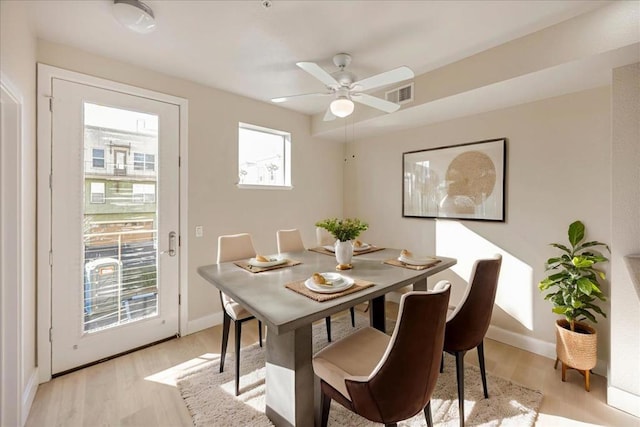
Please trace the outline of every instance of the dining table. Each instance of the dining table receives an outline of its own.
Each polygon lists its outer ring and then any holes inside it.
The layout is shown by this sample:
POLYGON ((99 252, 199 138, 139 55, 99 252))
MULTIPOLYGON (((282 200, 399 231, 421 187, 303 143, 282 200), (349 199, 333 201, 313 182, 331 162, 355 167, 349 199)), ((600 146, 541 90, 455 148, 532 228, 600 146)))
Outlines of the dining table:
POLYGON ((300 283, 311 277, 313 273, 336 272, 337 263, 335 257, 312 250, 284 253, 277 256, 296 262, 289 263, 295 265, 264 271, 255 272, 235 262, 227 262, 202 266, 198 268, 199 275, 241 305, 267 326, 265 383, 266 402, 265 413, 275 426, 297 426, 306 427, 319 425, 320 392, 318 379, 314 375, 312 364, 312 323, 362 303, 369 302, 370 326, 385 332, 385 294, 412 284, 414 290, 427 291, 427 278, 456 264, 456 259, 438 256, 435 264, 419 269, 396 262, 401 250, 387 248, 354 256, 351 269, 338 272, 344 276, 368 285, 348 295, 320 302, 286 287, 292 283, 300 283), (396 261, 394 266, 386 261, 396 261))

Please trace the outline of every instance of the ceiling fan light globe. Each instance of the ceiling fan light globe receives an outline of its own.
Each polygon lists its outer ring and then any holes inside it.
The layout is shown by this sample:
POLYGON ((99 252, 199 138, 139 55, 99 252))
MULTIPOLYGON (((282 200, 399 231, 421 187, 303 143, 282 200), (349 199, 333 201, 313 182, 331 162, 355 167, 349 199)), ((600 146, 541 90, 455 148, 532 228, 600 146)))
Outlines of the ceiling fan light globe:
POLYGON ((331 102, 330 107, 331 113, 338 117, 343 118, 348 116, 352 114, 354 110, 354 103, 350 99, 344 98, 339 98, 331 102))

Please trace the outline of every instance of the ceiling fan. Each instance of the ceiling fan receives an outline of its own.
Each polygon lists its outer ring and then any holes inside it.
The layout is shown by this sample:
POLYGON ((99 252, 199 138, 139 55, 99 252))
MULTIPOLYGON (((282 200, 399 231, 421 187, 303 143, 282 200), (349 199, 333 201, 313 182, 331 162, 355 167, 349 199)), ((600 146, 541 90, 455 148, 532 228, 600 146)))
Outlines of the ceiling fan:
POLYGON ((364 93, 366 91, 415 77, 410 68, 403 66, 357 81, 354 74, 346 70, 352 59, 350 55, 345 53, 341 53, 333 56, 333 62, 340 70, 330 74, 314 62, 298 62, 296 65, 322 82, 327 87, 327 92, 305 94, 274 98, 272 102, 279 103, 294 99, 325 97, 334 97, 324 116, 324 121, 330 121, 338 117, 347 117, 354 111, 354 101, 388 113, 394 112, 401 108, 399 104, 392 102, 364 93))

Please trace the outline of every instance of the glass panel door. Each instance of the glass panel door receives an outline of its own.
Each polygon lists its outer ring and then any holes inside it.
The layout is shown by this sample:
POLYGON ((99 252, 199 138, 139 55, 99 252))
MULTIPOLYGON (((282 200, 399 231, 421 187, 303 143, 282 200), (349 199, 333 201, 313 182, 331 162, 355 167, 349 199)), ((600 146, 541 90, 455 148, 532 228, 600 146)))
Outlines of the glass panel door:
POLYGON ((179 250, 178 246, 179 172, 179 106, 63 80, 53 79, 52 150, 52 297, 52 374, 59 373, 175 335, 178 331, 179 250))

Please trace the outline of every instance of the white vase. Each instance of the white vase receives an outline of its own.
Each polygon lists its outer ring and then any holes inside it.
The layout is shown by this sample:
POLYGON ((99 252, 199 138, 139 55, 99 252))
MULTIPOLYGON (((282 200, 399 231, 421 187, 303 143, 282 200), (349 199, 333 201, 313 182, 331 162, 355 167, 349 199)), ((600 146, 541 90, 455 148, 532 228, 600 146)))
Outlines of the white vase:
POLYGON ((335 254, 337 262, 342 265, 347 265, 351 264, 353 253, 353 247, 351 241, 342 242, 344 241, 336 241, 335 246, 335 254))

